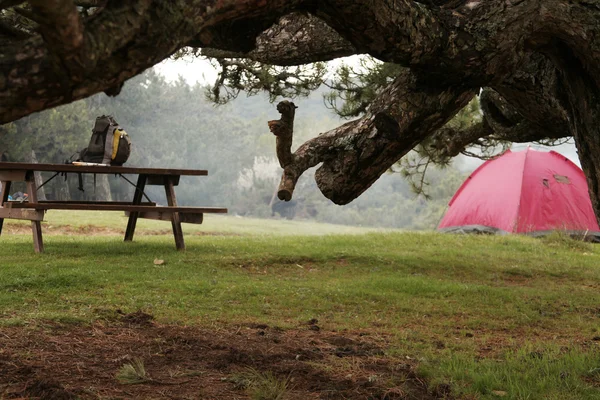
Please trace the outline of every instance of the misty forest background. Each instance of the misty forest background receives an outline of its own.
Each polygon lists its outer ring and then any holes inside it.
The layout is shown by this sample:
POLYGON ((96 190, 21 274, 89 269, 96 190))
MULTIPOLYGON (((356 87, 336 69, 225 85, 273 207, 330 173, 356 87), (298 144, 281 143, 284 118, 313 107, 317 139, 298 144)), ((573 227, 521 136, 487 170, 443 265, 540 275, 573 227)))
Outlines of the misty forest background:
MULTIPOLYGON (((12 123, 0 126, 0 150, 7 152, 10 161, 56 163, 62 163, 86 146, 96 117, 103 114, 111 114, 132 138, 132 153, 126 165, 144 167, 208 169, 209 177, 183 177, 177 192, 178 204, 194 206, 221 206, 229 208, 229 214, 265 218, 307 219, 338 224, 413 229, 434 229, 444 212, 448 201, 469 173, 459 160, 442 169, 429 169, 427 176, 428 185, 425 189, 429 198, 415 195, 408 180, 400 173, 386 173, 360 198, 345 206, 337 206, 322 196, 313 180, 314 168, 300 179, 292 201, 284 204, 274 197, 281 171, 275 156, 275 139, 268 129, 266 121, 280 118, 273 104, 269 103, 268 96, 239 97, 227 104, 218 106, 207 100, 205 87, 198 84, 191 87, 183 78, 171 83, 152 68, 126 83, 120 95, 114 98, 101 94, 63 106, 32 115, 12 123)), ((117 200, 131 199, 133 188, 124 178, 101 175, 84 177, 84 191, 78 190, 79 182, 76 175, 57 177, 44 186, 42 196, 56 200, 78 199, 117 200)), ((299 107, 296 114, 294 149, 309 138, 345 123, 324 106, 323 95, 327 91, 319 90, 307 97, 293 100, 299 107)), ((166 205, 164 191, 157 187, 149 187, 146 191, 151 200, 166 205)), ((16 185, 11 191, 26 190, 16 185)), ((42 175, 44 181, 52 175, 42 175)))

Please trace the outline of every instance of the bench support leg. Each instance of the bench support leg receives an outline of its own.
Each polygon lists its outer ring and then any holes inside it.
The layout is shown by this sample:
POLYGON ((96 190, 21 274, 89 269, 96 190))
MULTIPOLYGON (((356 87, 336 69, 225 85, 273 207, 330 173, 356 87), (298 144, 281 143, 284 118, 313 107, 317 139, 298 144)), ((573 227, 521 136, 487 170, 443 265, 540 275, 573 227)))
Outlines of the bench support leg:
MULTIPOLYGON (((5 202, 7 202, 10 191, 11 183, 13 182, 9 181, 2 181, 1 183, 2 187, 0 192, 0 196, 1 202, 0 207, 3 207, 5 202)), ((4 219, 4 218, 0 218, 0 233, 1 235, 4 219)))
MULTIPOLYGON (((31 223, 33 236, 34 248, 36 253, 42 253, 44 250, 43 240, 42 236, 41 223, 40 221, 32 221, 31 223)), ((33 172, 28 172, 26 177, 27 189, 29 195, 28 200, 31 203, 38 203, 37 193, 37 189, 33 172)))
MULTIPOLYGON (((173 212, 171 221, 172 225, 173 233, 177 250, 185 250, 185 246, 181 224, 180 216, 178 212, 173 212)), ((169 206, 177 206, 177 203, 174 188, 173 181, 169 177, 165 183, 165 188, 167 201, 169 206)))
MULTIPOLYGON (((137 205, 141 204, 142 198, 144 191, 147 179, 147 175, 140 174, 137 183, 132 203, 133 205, 137 205)), ((132 241, 139 213, 140 212, 131 212, 129 216, 128 223, 124 239, 124 241, 132 241)))

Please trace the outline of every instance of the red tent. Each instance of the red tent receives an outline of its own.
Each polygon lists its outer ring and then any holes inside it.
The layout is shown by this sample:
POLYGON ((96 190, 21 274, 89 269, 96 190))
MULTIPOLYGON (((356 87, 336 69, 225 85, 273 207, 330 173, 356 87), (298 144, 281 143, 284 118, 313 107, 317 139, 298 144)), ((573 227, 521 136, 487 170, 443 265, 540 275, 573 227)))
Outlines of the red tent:
POLYGON ((451 199, 448 209, 438 228, 443 231, 461 227, 476 226, 513 233, 530 233, 558 229, 576 231, 600 231, 592 208, 585 176, 580 168, 565 157, 555 151, 543 152, 528 148, 524 151, 514 152, 508 151, 496 158, 486 162, 472 173, 451 199))

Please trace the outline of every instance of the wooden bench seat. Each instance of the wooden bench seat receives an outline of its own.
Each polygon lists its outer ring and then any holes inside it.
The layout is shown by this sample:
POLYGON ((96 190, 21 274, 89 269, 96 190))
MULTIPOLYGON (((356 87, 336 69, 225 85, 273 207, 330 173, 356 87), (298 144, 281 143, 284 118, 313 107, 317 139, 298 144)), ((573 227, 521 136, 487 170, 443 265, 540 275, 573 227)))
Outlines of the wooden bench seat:
POLYGON ((12 201, 3 203, 4 208, 20 208, 42 210, 85 210, 108 211, 146 212, 149 211, 172 212, 185 213, 227 213, 227 208, 211 207, 166 206, 149 205, 145 204, 135 205, 128 203, 115 204, 114 202, 106 203, 96 202, 98 203, 56 202, 41 202, 37 203, 17 202, 12 201))
POLYGON ((43 221, 43 213, 47 210, 75 210, 98 211, 124 211, 127 217, 133 212, 137 214, 137 218, 149 219, 167 221, 171 221, 174 213, 178 213, 180 222, 183 223, 202 224, 203 220, 203 214, 208 213, 227 213, 227 208, 211 207, 165 206, 158 206, 154 203, 143 203, 139 205, 134 205, 124 202, 120 203, 110 202, 79 203, 71 201, 65 202, 49 202, 47 201, 36 203, 18 202, 12 201, 4 203, 4 207, 0 209, 0 218, 7 218, 43 221))

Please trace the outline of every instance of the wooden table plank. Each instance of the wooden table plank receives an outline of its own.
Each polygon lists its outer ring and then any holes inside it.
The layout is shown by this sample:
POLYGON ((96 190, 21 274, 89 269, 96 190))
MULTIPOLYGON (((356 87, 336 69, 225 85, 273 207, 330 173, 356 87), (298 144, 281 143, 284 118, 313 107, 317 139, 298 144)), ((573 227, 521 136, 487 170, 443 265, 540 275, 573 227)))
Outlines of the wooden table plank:
POLYGON ((23 208, 45 210, 85 210, 108 211, 119 211, 142 212, 148 211, 171 212, 213 213, 227 213, 227 208, 213 207, 200 207, 178 206, 160 206, 140 205, 110 204, 96 204, 74 203, 57 203, 45 202, 41 203, 17 202, 4 202, 5 209, 12 208, 23 208))
MULTIPOLYGON (((110 201, 102 200, 98 201, 98 200, 94 201, 72 200, 40 200, 39 203, 42 204, 46 203, 61 204, 81 204, 100 205, 104 204, 123 205, 132 205, 132 201, 110 201)), ((156 206, 156 202, 141 202, 140 205, 147 206, 156 206)), ((12 201, 15 203, 20 203, 17 201, 12 201)))
POLYGON ((0 171, 37 171, 77 173, 123 174, 167 175, 168 176, 176 175, 191 176, 205 176, 209 174, 207 170, 161 168, 131 167, 119 166, 80 166, 69 164, 53 164, 31 163, 0 162, 0 171))
MULTIPOLYGON (((172 221, 172 216, 173 212, 169 211, 160 211, 164 207, 160 207, 155 211, 143 211, 139 212, 138 217, 139 218, 156 220, 167 221, 172 221)), ((203 224, 203 217, 204 213, 199 213, 187 211, 185 212, 178 212, 180 223, 203 224)), ((129 212, 126 212, 126 215, 129 215, 129 212)))
POLYGON ((0 208, 0 220, 7 219, 29 220, 31 221, 35 220, 39 221, 43 221, 44 215, 44 211, 40 210, 21 208, 0 208))

